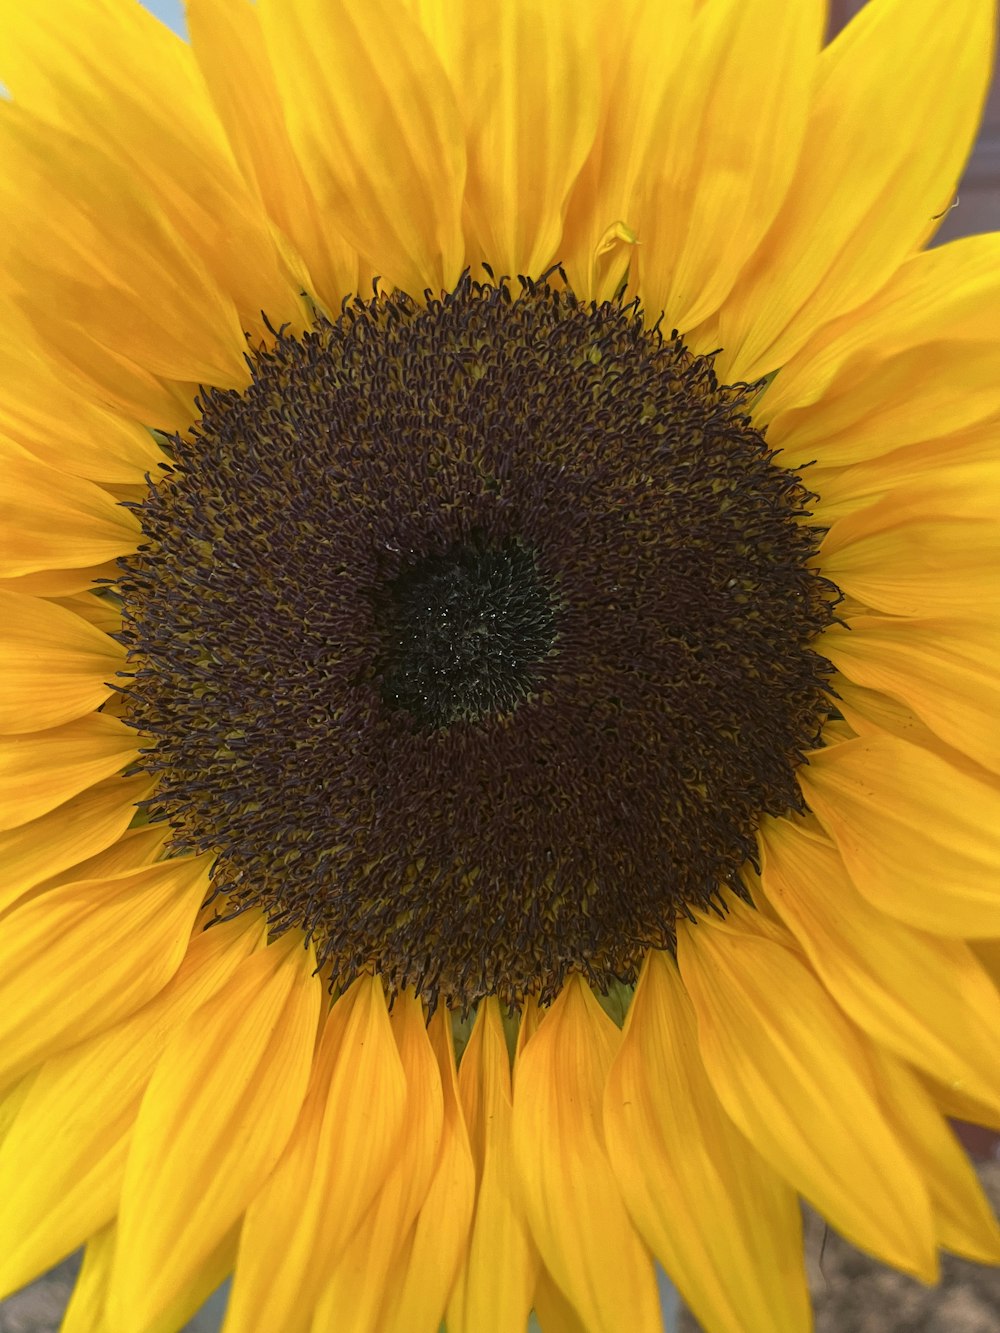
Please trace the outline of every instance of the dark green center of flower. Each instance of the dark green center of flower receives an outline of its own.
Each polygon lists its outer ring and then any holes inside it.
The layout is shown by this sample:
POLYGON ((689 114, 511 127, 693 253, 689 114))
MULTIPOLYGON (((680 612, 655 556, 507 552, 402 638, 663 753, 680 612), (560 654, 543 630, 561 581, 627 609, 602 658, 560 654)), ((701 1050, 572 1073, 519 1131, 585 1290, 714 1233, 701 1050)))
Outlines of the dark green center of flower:
POLYGON ((149 813, 172 824, 175 849, 215 852, 214 883, 230 911, 259 903, 276 924, 310 931, 335 983, 375 966, 388 983, 463 1005, 493 991, 514 1004, 531 991, 549 997, 574 969, 599 987, 632 978, 647 947, 670 947, 677 915, 710 903, 753 857, 758 819, 802 806, 794 771, 827 715, 827 664, 809 645, 831 619, 836 592, 811 569, 818 533, 807 521, 809 496, 797 475, 778 466, 748 414, 755 388, 718 384, 710 361, 648 327, 636 305, 580 303, 558 282, 476 284, 465 278, 450 295, 420 303, 403 295, 348 302, 339 318, 255 352, 245 392, 204 391, 199 421, 138 507, 147 544, 121 565, 130 664, 126 716, 149 739, 141 763, 160 779, 149 813))
POLYGON ((514 539, 492 546, 475 539, 455 545, 446 552, 417 559, 388 584, 376 598, 376 617, 384 644, 376 669, 385 705, 405 710, 425 726, 443 728, 462 719, 470 721, 510 712, 531 693, 539 678, 538 668, 556 640, 551 593, 536 570, 533 554, 514 539))

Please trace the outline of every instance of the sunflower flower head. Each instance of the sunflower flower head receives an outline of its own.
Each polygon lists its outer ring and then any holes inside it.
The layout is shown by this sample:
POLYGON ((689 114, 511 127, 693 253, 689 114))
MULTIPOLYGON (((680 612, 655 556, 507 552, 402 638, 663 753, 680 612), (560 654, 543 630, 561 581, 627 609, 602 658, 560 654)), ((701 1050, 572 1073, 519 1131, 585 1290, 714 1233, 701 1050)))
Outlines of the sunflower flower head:
POLYGON ((4 242, 0 451, 5 475, 0 722, 0 1295, 87 1245, 63 1333, 174 1333, 230 1272, 227 1333, 524 1333, 533 1311, 545 1333, 662 1329, 655 1264, 672 1277, 708 1333, 808 1333, 799 1196, 859 1247, 930 1282, 940 1247, 986 1263, 1000 1261, 1000 1230, 945 1117, 1000 1126, 1000 638, 991 581, 998 548, 1000 238, 989 234, 926 250, 962 169, 988 83, 995 16, 992 0, 873 0, 831 41, 821 0, 548 0, 188 0, 189 44, 128 0, 2 4, 4 242))

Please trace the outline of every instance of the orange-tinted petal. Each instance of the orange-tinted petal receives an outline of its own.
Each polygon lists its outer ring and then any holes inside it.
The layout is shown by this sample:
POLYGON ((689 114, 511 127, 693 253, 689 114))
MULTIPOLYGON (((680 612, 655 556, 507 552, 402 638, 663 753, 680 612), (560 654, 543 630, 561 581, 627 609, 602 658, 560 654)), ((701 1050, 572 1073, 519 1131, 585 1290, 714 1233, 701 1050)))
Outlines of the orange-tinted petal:
POLYGON ((36 819, 126 766, 139 753, 138 735, 118 719, 105 713, 95 713, 36 734, 0 738, 0 829, 10 829, 36 819))

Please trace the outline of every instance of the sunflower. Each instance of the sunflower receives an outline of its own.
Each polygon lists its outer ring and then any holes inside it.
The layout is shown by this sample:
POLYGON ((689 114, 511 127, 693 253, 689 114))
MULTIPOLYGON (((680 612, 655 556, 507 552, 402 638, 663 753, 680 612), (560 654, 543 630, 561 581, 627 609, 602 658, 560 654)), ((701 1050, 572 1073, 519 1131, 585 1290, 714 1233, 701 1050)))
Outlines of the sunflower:
POLYGON ((64 1333, 172 1333, 232 1271, 226 1333, 522 1333, 533 1309, 545 1333, 660 1329, 659 1262, 710 1333, 808 1330, 799 1196, 869 1254, 933 1282, 939 1246, 982 1262, 1000 1261, 1000 1232, 945 1117, 1000 1126, 1000 636, 997 625, 1000 237, 983 235, 924 251, 952 197, 986 92, 995 15, 989 0, 874 0, 829 44, 821 0, 188 0, 189 46, 129 0, 3 3, 3 485, 0 960, 0 1292, 11 1292, 86 1243, 64 1333))

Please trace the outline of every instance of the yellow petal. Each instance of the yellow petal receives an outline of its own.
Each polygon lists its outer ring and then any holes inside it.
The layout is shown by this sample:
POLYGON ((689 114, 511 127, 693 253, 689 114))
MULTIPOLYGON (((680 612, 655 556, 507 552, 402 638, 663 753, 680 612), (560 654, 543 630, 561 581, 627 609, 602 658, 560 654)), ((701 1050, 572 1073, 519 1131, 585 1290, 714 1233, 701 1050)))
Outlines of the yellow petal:
POLYGON ((928 1195, 916 1170, 899 1146, 875 1099, 864 1043, 808 968, 792 950, 757 933, 753 910, 729 898, 723 922, 699 915, 696 923, 678 922, 678 957, 683 980, 695 1008, 700 1048, 706 1071, 723 1106, 760 1154, 855 1244, 891 1264, 930 1282, 937 1272, 928 1195))
POLYGON ((418 297, 425 288, 452 288, 462 268, 461 202, 465 170, 464 144, 454 96, 432 45, 407 11, 389 0, 260 0, 258 11, 270 59, 274 67, 291 138, 323 217, 343 235, 348 244, 373 263, 389 287, 398 286, 418 297))
POLYGON ((922 437, 929 423, 942 436, 996 413, 1000 405, 995 346, 1000 338, 1000 235, 969 237, 911 258, 868 304, 822 329, 776 376, 755 411, 755 419, 768 427, 768 445, 781 448, 790 467, 817 459, 821 465, 845 465, 883 454, 922 437))
POLYGON ((0 1085, 6 1084, 45 1058, 120 1021, 156 995, 177 971, 186 951, 191 929, 207 889, 209 864, 206 858, 179 858, 102 880, 82 881, 58 887, 10 912, 0 933, 0 1085))
POLYGON ((407 1084, 401 1134, 395 1146, 391 1167, 371 1207, 335 1260, 313 1315, 311 1333, 325 1333, 333 1327, 340 1333, 368 1333, 377 1328, 383 1289, 431 1186, 443 1132, 444 1110, 440 1071, 426 1029, 422 1005, 413 996, 404 994, 396 996, 391 1021, 407 1084))
POLYGON ((850 513, 833 524, 820 547, 821 570, 843 590, 874 609, 896 615, 979 615, 985 598, 993 592, 993 573, 1000 554, 1000 509, 995 488, 984 489, 974 470, 905 486, 866 508, 850 513))
MULTIPOLYGON (((54 0, 44 6, 20 5, 13 0, 2 0, 0 12, 5 38, 0 74, 18 103, 39 117, 85 141, 103 143, 152 200, 154 208, 194 251, 214 282, 238 308, 244 327, 261 333, 260 310, 267 311, 275 327, 296 315, 296 293, 257 200, 241 178, 188 45, 143 8, 117 0, 54 0)), ((111 223, 120 199, 110 193, 104 207, 111 223)))
POLYGON ((89 1240, 84 1251, 83 1262, 60 1328, 60 1333, 111 1333, 105 1314, 108 1284, 117 1236, 115 1224, 109 1224, 89 1240))
POLYGON ((226 1327, 243 1333, 298 1332, 309 1327, 311 1312, 337 1254, 343 1249, 371 1205, 388 1172, 404 1116, 405 1080, 378 978, 362 977, 334 1004, 325 1022, 317 1050, 309 1091, 282 1159, 250 1204, 242 1228, 226 1327))
POLYGON ((4 481, 0 503, 0 522, 4 536, 0 552, 0 575, 11 577, 41 570, 90 566, 133 552, 138 544, 141 527, 133 514, 115 501, 105 490, 82 478, 72 477, 35 461, 8 459, 3 464, 4 481))
POLYGON ((101 579, 115 580, 120 572, 116 561, 109 561, 100 565, 74 569, 49 569, 12 577, 0 577, 0 585, 3 589, 25 595, 58 598, 80 595, 91 590, 92 586, 101 579))
POLYGON ((668 93, 644 142, 647 155, 639 179, 640 196, 636 212, 625 216, 637 227, 641 296, 652 317, 664 310, 666 327, 687 330, 717 311, 777 213, 791 181, 802 142, 825 16, 825 6, 817 0, 719 0, 699 10, 668 93))
POLYGON ((344 296, 359 289, 358 254, 340 237, 320 211, 289 137, 273 68, 268 57, 256 6, 237 0, 188 0, 186 15, 192 49, 243 176, 259 196, 272 219, 293 242, 308 268, 308 291, 330 310, 336 313, 344 296))
POLYGON ((85 880, 106 879, 159 861, 165 843, 171 832, 169 826, 163 823, 143 825, 128 829, 113 844, 69 868, 38 883, 22 900, 32 899, 58 885, 85 880))
POLYGON ((917 1166, 930 1194, 937 1244, 978 1263, 1000 1263, 1000 1227, 965 1151, 915 1075, 902 1062, 876 1047, 868 1049, 879 1099, 896 1135, 917 1166))
POLYGON ((50 1060, 40 1069, 13 1127, 0 1148, 0 1232, 10 1240, 0 1260, 0 1290, 9 1293, 43 1273, 115 1217, 130 1136, 142 1093, 171 1032, 224 986, 238 965, 264 938, 260 914, 246 914, 195 936, 179 969, 159 994, 125 1021, 50 1060))
POLYGON ((298 932, 293 931, 243 962, 224 989, 186 1021, 172 1037, 146 1090, 133 1133, 119 1207, 120 1229, 109 1298, 110 1321, 116 1333, 137 1333, 169 1310, 220 1248, 227 1248, 233 1227, 280 1157, 298 1116, 310 1074, 321 991, 312 948, 304 949, 298 932))
POLYGON ((0 150, 11 176, 0 189, 21 222, 9 239, 13 256, 7 289, 18 295, 43 344, 55 336, 58 346, 67 347, 56 331, 71 329, 81 346, 81 369, 88 369, 84 347, 89 343, 125 357, 154 376, 234 387, 246 383, 245 340, 235 306, 216 285, 209 270, 167 220, 127 165, 111 157, 99 141, 82 141, 21 113, 9 103, 0 119, 0 150))
POLYGON ((543 1333, 588 1333, 588 1330, 549 1272, 543 1268, 540 1272, 536 1286, 534 1312, 543 1333))
MULTIPOLYGON (((888 454, 847 467, 836 466, 809 468, 809 487, 821 497, 815 511, 822 525, 827 526, 837 519, 887 495, 891 491, 930 481, 972 481, 981 488, 996 488, 1000 471, 997 454, 997 442, 1000 437, 1000 416, 995 415, 964 429, 897 448, 888 454)), ((935 429, 934 421, 925 419, 919 433, 921 437, 935 429)))
POLYGON ((672 959, 663 953, 649 953, 627 1019, 623 1043, 610 1074, 603 1106, 609 1156, 630 1213, 645 1240, 677 1285, 697 1319, 717 1333, 768 1333, 810 1329, 810 1305, 802 1258, 801 1216, 796 1193, 754 1150, 722 1109, 702 1066, 693 1011, 672 959))
POLYGON ((0 829, 15 828, 44 814, 121 769, 139 754, 138 736, 118 719, 105 714, 92 714, 33 735, 0 738, 0 829))
POLYGON ((450 1015, 442 1005, 430 1023, 429 1033, 438 1065, 444 1097, 444 1117, 441 1140, 431 1182, 421 1209, 385 1286, 383 1304, 377 1326, 381 1333, 437 1333, 468 1242, 475 1192, 475 1173, 469 1141, 458 1093, 450 1015))
POLYGON ((964 1087, 970 1094, 1000 1107, 1000 996, 965 942, 932 935, 878 912, 855 888, 837 851, 827 839, 787 820, 766 819, 761 826, 762 887, 767 899, 799 941, 821 981, 854 1022, 878 1042, 929 1073, 964 1087))
POLYGON ((907 704, 942 740, 1000 774, 1000 625, 983 616, 973 619, 904 619, 861 616, 851 618, 848 629, 839 627, 823 636, 816 648, 860 686, 885 691, 907 704))
POLYGON ((607 1158, 602 1125, 602 1100, 605 1081, 621 1036, 616 1027, 581 979, 569 980, 518 1059, 513 1111, 513 1142, 518 1181, 531 1228, 544 1263, 587 1327, 595 1333, 614 1333, 623 1328, 646 1331, 661 1329, 654 1271, 648 1253, 632 1227, 607 1158))
POLYGON ((756 255, 722 308, 720 373, 726 380, 758 378, 788 361, 818 328, 868 299, 934 228, 933 218, 946 208, 974 137, 992 67, 994 6, 991 0, 955 0, 942 8, 938 0, 871 0, 820 57, 807 129, 794 176, 782 207, 756 255))
POLYGON ((599 72, 590 8, 565 0, 495 0, 487 13, 462 3, 448 5, 449 25, 454 24, 452 75, 464 123, 468 154, 468 174, 465 195, 469 261, 487 260, 498 274, 537 276, 557 258, 569 192, 595 139, 600 105, 599 72))
MULTIPOLYGON (((662 121, 670 106, 677 68, 686 45, 693 7, 690 0, 662 0, 654 5, 641 0, 629 0, 611 7, 596 6, 596 48, 601 50, 599 69, 603 85, 596 138, 571 190, 558 252, 574 292, 584 300, 613 298, 634 255, 635 231, 627 222, 636 215, 638 185, 643 183, 647 157, 655 152, 662 121)), ((436 7, 453 10, 447 0, 432 0, 436 7)), ((648 166, 658 172, 661 165, 654 159, 648 166)))
POLYGON ((0 617, 4 626, 4 638, 0 648, 0 732, 19 733, 55 726, 93 711, 113 692, 108 684, 124 666, 125 650, 110 638, 69 611, 43 600, 0 590, 0 617))
POLYGON ((482 1002, 459 1071, 459 1089, 475 1161, 478 1183, 473 1224, 467 1255, 448 1312, 447 1324, 452 1333, 476 1333, 488 1325, 498 1333, 523 1333, 531 1307, 539 1261, 515 1183, 511 1135, 512 1117, 510 1060, 498 1004, 492 996, 482 1002))
POLYGON ((14 307, 8 308, 0 322, 0 359, 4 367, 4 390, 0 408, 0 429, 19 441, 34 457, 64 472, 102 482, 141 482, 146 471, 154 469, 163 456, 150 433, 137 423, 92 400, 66 376, 60 375, 35 339, 29 320, 14 307))
POLYGON ((144 776, 127 779, 115 776, 86 789, 47 813, 8 831, 0 832, 0 912, 4 910, 35 885, 66 871, 115 843, 128 826, 135 813, 135 803, 149 794, 153 783, 144 776))
POLYGON ((949 937, 986 938, 1000 933, 1000 848, 1000 787, 954 766, 938 754, 891 736, 874 733, 814 753, 798 773, 804 796, 836 844, 855 886, 877 909, 919 928, 949 937))

